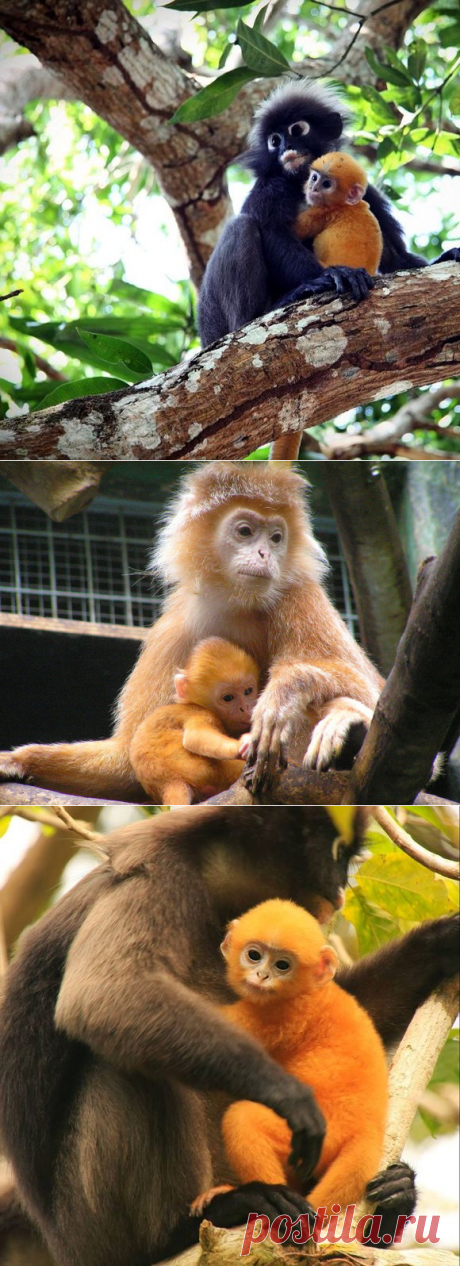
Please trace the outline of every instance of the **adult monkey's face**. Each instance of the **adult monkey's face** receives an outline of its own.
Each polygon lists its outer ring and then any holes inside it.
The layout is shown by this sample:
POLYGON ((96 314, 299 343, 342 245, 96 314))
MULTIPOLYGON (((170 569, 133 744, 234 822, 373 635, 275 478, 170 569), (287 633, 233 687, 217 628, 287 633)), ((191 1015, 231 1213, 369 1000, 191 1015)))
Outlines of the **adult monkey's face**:
POLYGON ((289 537, 287 521, 280 513, 257 510, 243 503, 236 506, 221 519, 216 532, 216 553, 222 572, 235 592, 250 599, 252 594, 256 605, 258 597, 278 591, 281 586, 285 561, 289 548, 289 537))
POLYGON ((291 83, 278 88, 259 109, 249 139, 249 150, 244 159, 246 165, 259 175, 270 177, 282 174, 306 179, 310 163, 325 152, 338 147, 343 125, 345 110, 336 94, 325 86, 304 81, 301 85, 291 83))

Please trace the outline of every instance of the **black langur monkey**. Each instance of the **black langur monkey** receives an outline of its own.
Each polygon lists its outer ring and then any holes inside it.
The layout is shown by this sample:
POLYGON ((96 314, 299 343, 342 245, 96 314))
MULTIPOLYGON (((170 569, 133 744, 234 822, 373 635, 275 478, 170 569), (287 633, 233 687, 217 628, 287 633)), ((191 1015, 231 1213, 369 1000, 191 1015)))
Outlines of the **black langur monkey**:
MULTIPOLYGON (((365 270, 346 267, 321 267, 311 250, 294 236, 292 226, 304 202, 303 190, 311 162, 322 154, 339 149, 348 112, 339 96, 327 86, 307 80, 295 80, 277 88, 259 108, 249 139, 249 148, 242 160, 257 178, 239 214, 227 224, 206 268, 199 300, 198 318, 201 343, 205 347, 272 309, 316 293, 350 291, 356 300, 363 299, 374 282, 365 270)), ((378 222, 383 236, 383 252, 379 270, 384 273, 427 266, 427 260, 406 250, 402 231, 386 198, 369 184, 364 197, 378 222)), ((441 255, 438 259, 460 260, 460 249, 452 248, 441 255)))
MULTIPOLYGON (((256 1041, 221 1016, 214 1004, 229 1000, 219 948, 227 923, 259 901, 274 896, 292 897, 322 921, 341 905, 351 859, 359 853, 367 811, 356 810, 352 843, 340 839, 325 808, 222 809, 202 806, 151 819, 115 832, 107 843, 107 860, 85 877, 28 932, 8 973, 0 1024, 0 1127, 5 1150, 14 1168, 21 1200, 60 1266, 149 1266, 197 1241, 200 1220, 187 1214, 193 1198, 225 1175, 217 1117, 230 1100, 248 1098, 273 1108, 291 1126, 295 1155, 314 1166, 321 1147, 325 1123, 310 1090, 273 1061, 256 1041)), ((338 974, 340 981, 367 1009, 386 1044, 399 1039, 416 1008, 439 983, 457 971, 457 922, 448 916, 425 924, 338 974)), ((215 1198, 205 1212, 217 1226, 239 1225, 254 1210, 272 1217, 285 1213, 294 1220, 308 1209, 301 1197, 287 1187, 252 1183, 215 1198)), ((400 1163, 373 1179, 372 1196, 383 1216, 382 1231, 394 1233, 398 1214, 411 1214, 415 1200, 412 1170, 400 1163)))

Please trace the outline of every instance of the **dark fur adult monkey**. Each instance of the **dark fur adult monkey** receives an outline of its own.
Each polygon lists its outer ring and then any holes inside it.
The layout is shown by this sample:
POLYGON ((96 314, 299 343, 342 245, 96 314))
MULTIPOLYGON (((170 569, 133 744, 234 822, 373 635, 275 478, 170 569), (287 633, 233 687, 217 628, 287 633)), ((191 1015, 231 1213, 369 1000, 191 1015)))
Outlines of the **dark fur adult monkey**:
MULTIPOLYGON (((341 146, 343 128, 348 120, 348 112, 340 96, 329 87, 316 81, 296 80, 278 87, 258 109, 249 139, 249 148, 242 161, 256 175, 256 181, 243 205, 241 213, 227 224, 206 269, 199 301, 199 328, 202 345, 207 346, 264 313, 297 299, 327 292, 350 292, 356 300, 363 299, 374 282, 364 270, 347 267, 322 267, 308 246, 297 239, 292 230, 297 214, 305 204, 303 191, 311 160, 341 146)), ((383 236, 383 252, 379 269, 383 273, 426 266, 428 261, 406 249, 402 230, 386 198, 371 186, 367 187, 365 198, 378 222, 383 236)), ((287 435, 275 443, 273 456, 282 459, 297 457, 301 435, 287 435)), ((460 249, 452 248, 438 258, 460 260, 460 249)))
POLYGON ((268 463, 216 462, 201 465, 183 481, 158 544, 155 567, 174 587, 163 614, 148 635, 141 656, 120 697, 114 736, 106 741, 45 746, 30 744, 0 756, 0 776, 25 778, 50 788, 106 798, 142 799, 141 775, 130 760, 130 748, 138 728, 153 709, 172 701, 174 674, 186 661, 193 647, 202 639, 221 635, 252 654, 261 671, 262 692, 253 712, 250 758, 256 760, 254 790, 287 755, 321 769, 341 761, 347 745, 356 750, 361 745, 383 682, 331 604, 321 583, 325 565, 323 551, 314 539, 304 501, 306 482, 298 473, 268 463))
MULTIPOLYGON (((297 1155, 314 1162, 321 1145, 324 1123, 309 1089, 276 1065, 256 1042, 222 1017, 211 1003, 227 999, 219 946, 227 923, 258 901, 277 895, 292 897, 317 917, 326 918, 340 903, 350 860, 359 849, 366 811, 357 810, 353 843, 338 842, 329 814, 322 808, 239 809, 237 832, 234 810, 203 808, 182 810, 117 831, 107 842, 108 857, 29 930, 9 971, 0 1025, 0 1128, 26 1209, 43 1234, 59 1266, 148 1266, 196 1241, 199 1221, 186 1216, 191 1200, 225 1173, 220 1163, 217 1090, 220 1110, 231 1099, 248 1098, 272 1107, 289 1122, 297 1155)), ((386 1044, 399 1039, 415 1009, 438 984, 457 970, 457 920, 446 917, 426 924, 338 974, 340 982, 368 1011, 386 1044)), ((273 1216, 285 1212, 294 1219, 304 1208, 302 1198, 285 1187, 251 1184, 214 1200, 205 1213, 219 1226, 238 1225, 253 1210, 273 1216)), ((394 1229, 398 1213, 411 1213, 414 1203, 413 1175, 401 1164, 382 1173, 372 1193, 384 1217, 381 1233, 394 1229)))

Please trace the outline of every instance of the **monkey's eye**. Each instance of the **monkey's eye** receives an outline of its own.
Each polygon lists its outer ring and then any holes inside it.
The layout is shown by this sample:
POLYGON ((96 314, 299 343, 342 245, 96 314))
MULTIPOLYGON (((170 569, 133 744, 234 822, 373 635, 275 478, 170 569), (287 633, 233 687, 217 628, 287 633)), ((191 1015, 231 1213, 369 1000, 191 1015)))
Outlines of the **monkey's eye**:
POLYGON ((225 703, 229 703, 233 701, 234 699, 234 695, 230 693, 227 694, 223 696, 223 700, 225 703))
POLYGON ((253 692, 253 688, 251 687, 247 687, 244 692, 245 696, 250 696, 253 692))
POLYGON ((288 131, 290 136, 297 138, 303 135, 307 135, 310 130, 310 125, 305 121, 299 121, 289 126, 288 131))
POLYGON ((272 534, 271 538, 272 542, 276 544, 281 543, 282 539, 282 535, 281 531, 277 530, 272 534))
POLYGON ((272 133, 268 138, 268 148, 274 151, 280 148, 282 138, 279 133, 272 133))
POLYGON ((332 187, 332 181, 329 179, 325 178, 324 180, 323 178, 323 189, 328 189, 332 187))
POLYGON ((262 960, 262 955, 260 951, 254 947, 247 950, 247 957, 250 962, 257 963, 262 960))
POLYGON ((280 959, 275 961, 275 967, 279 972, 284 973, 288 972, 291 968, 291 962, 287 959, 280 959))
POLYGON ((252 531, 251 527, 247 524, 240 524, 236 529, 238 534, 242 537, 249 537, 252 535, 252 531))
POLYGON ((317 182, 319 175, 316 171, 312 171, 310 175, 310 181, 312 184, 317 182))

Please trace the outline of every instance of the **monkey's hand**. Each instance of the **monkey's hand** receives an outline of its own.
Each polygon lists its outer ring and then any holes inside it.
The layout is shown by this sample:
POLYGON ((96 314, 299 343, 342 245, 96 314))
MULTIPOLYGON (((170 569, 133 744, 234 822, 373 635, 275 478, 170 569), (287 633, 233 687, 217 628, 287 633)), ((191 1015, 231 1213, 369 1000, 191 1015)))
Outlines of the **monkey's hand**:
POLYGON ((246 760, 250 746, 251 742, 251 736, 250 732, 249 732, 241 736, 239 744, 238 755, 240 759, 246 760))
POLYGON ((247 755, 247 763, 250 768, 245 775, 245 784, 255 794, 258 788, 269 782, 279 767, 286 768, 289 744, 295 726, 295 713, 291 702, 289 706, 288 691, 283 704, 282 692, 269 686, 264 691, 253 712, 250 740, 247 755))
POLYGON ((286 305, 316 294, 324 294, 331 290, 340 295, 350 292, 355 301, 359 302, 364 299, 375 284, 375 279, 363 268, 353 268, 346 266, 335 266, 323 270, 320 276, 310 279, 282 298, 277 306, 286 305))
POLYGON ((400 1161, 387 1167, 387 1169, 379 1173, 368 1185, 366 1189, 366 1198, 371 1204, 376 1206, 375 1214, 381 1217, 379 1236, 381 1242, 383 1236, 389 1237, 385 1243, 380 1244, 380 1248, 388 1248, 395 1236, 398 1220, 401 1215, 408 1217, 413 1213, 417 1202, 417 1191, 415 1185, 415 1174, 411 1167, 404 1162, 400 1161))
POLYGON ((301 1094, 296 1093, 292 1108, 285 1113, 287 1122, 292 1132, 291 1151, 289 1157, 289 1166, 296 1176, 302 1183, 306 1183, 317 1166, 321 1154, 326 1128, 326 1122, 311 1090, 308 1086, 303 1085, 301 1094))
POLYGON ((441 253, 439 257, 434 260, 430 261, 431 264, 434 264, 447 261, 460 262, 460 248, 456 247, 452 247, 441 253))
POLYGON ((320 771, 332 768, 351 768, 354 758, 362 745, 373 715, 371 708, 364 704, 351 699, 343 698, 334 701, 328 705, 324 716, 315 726, 303 762, 304 767, 320 771))

